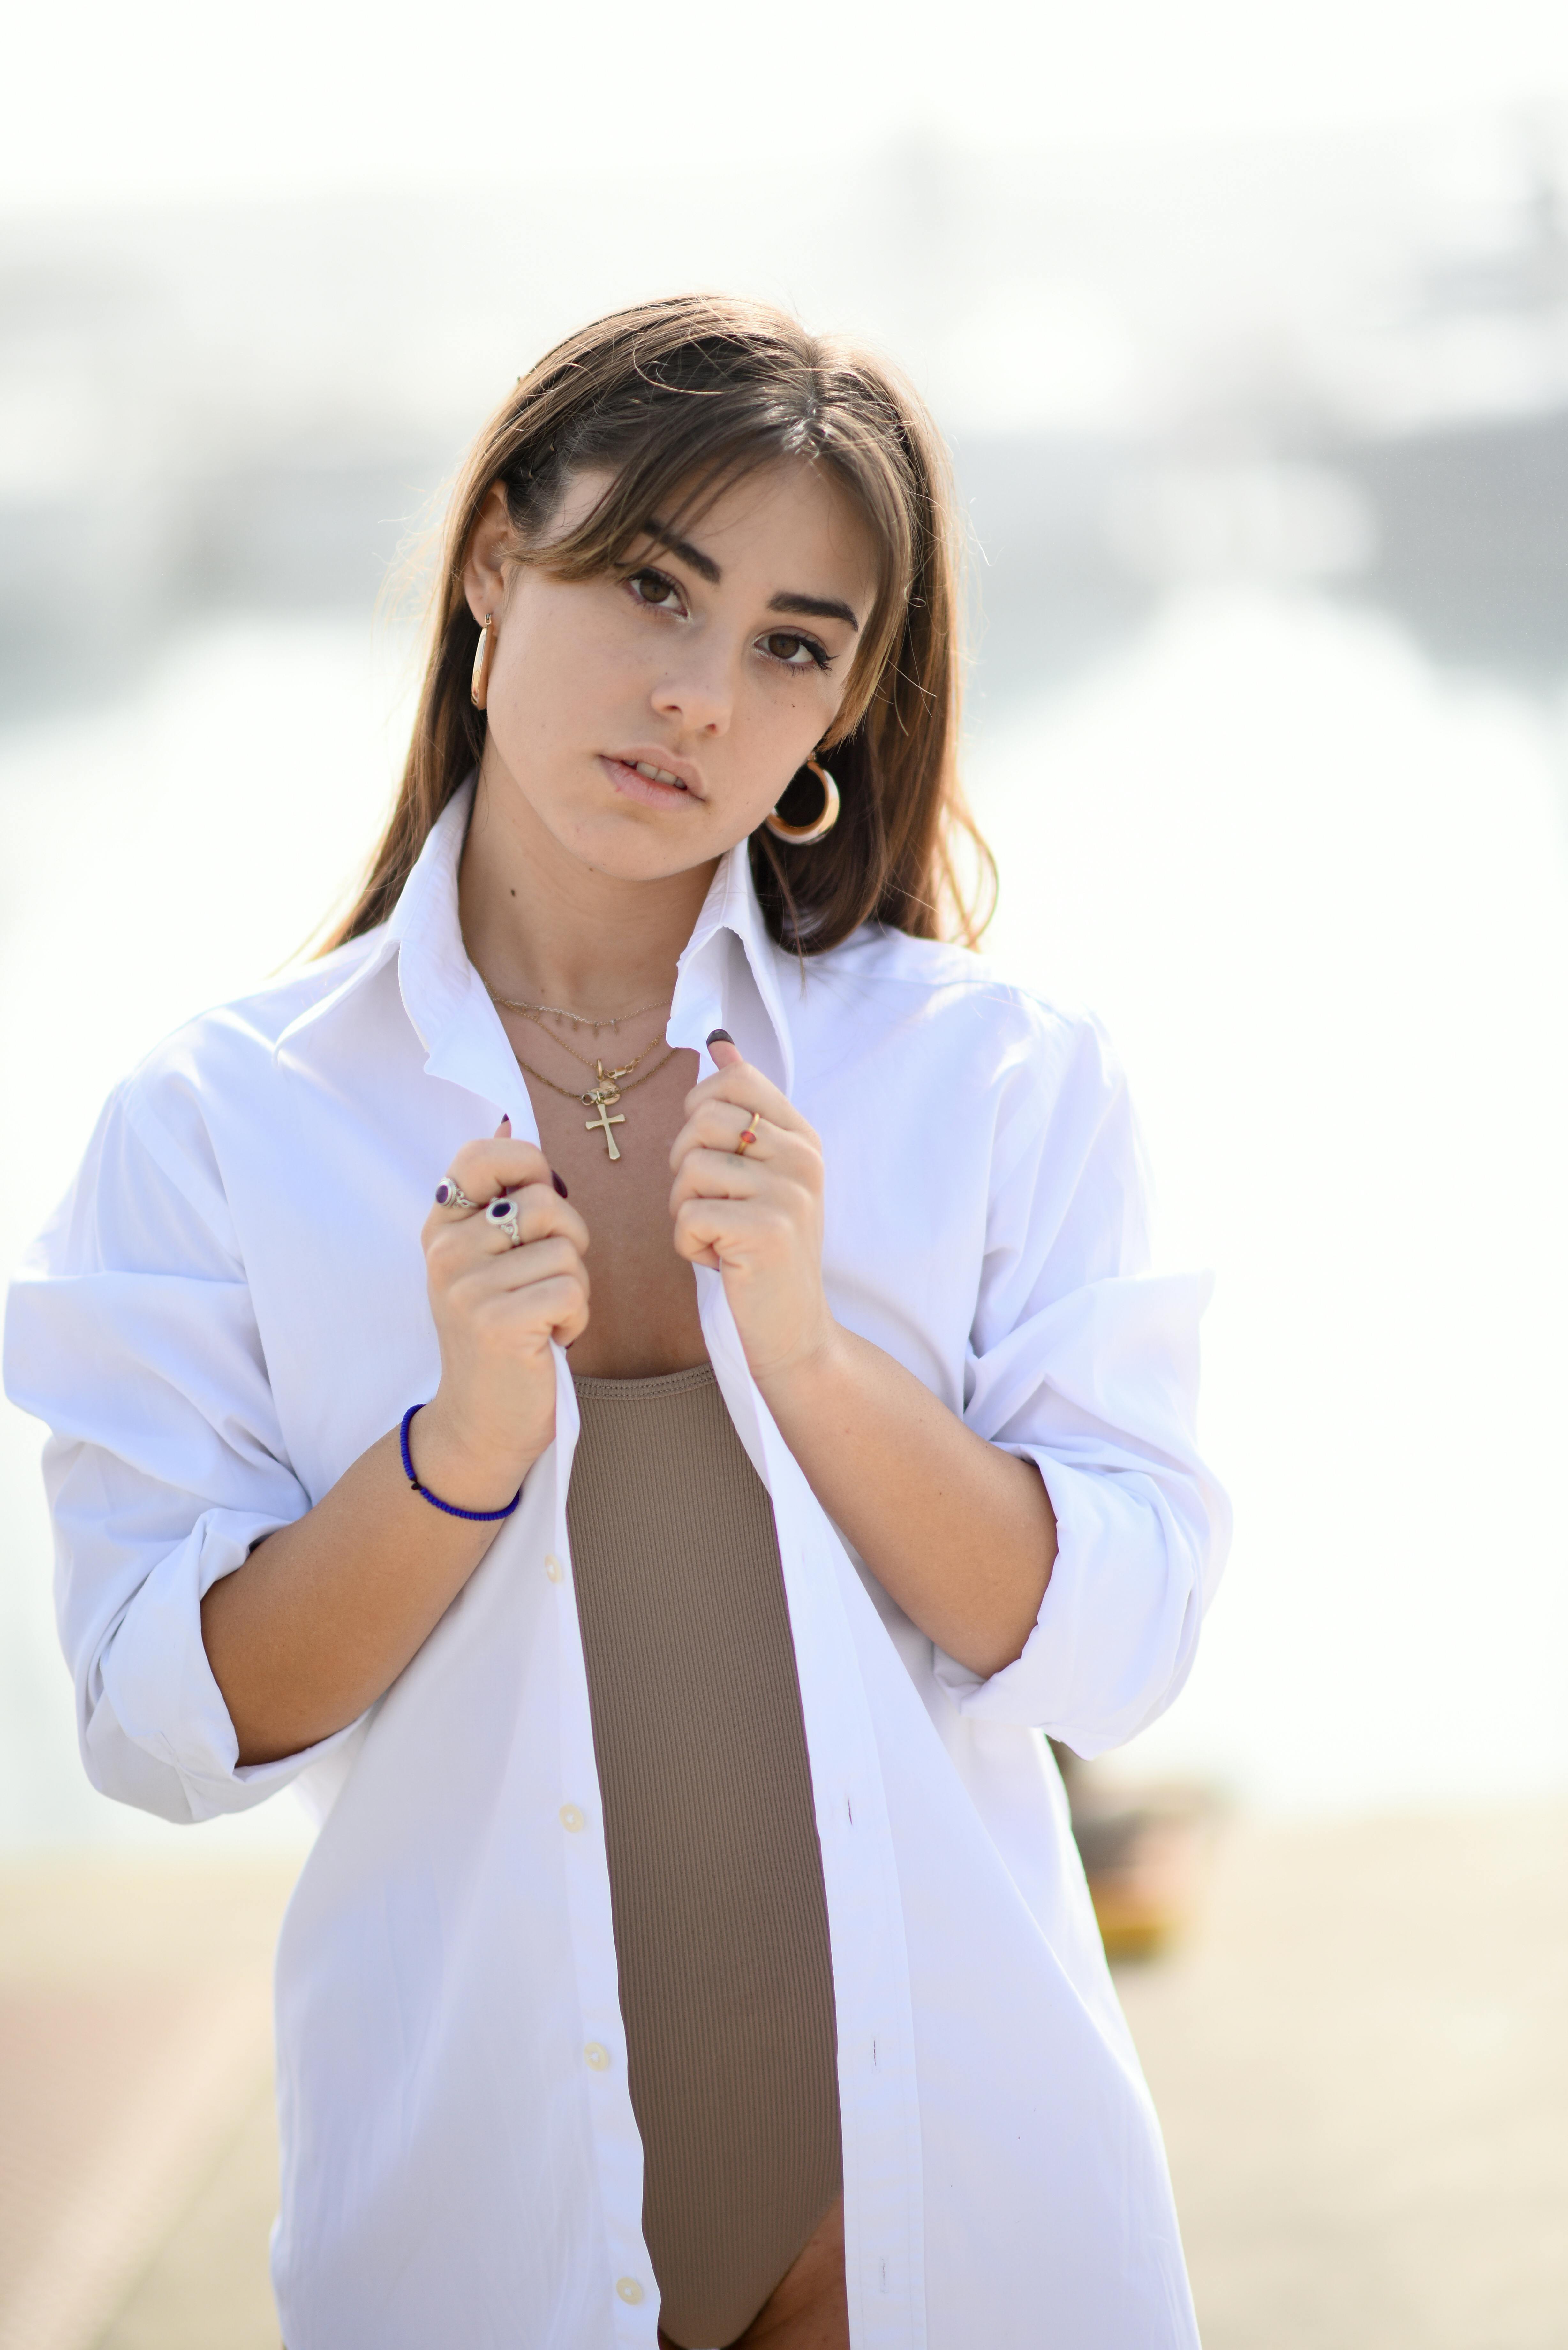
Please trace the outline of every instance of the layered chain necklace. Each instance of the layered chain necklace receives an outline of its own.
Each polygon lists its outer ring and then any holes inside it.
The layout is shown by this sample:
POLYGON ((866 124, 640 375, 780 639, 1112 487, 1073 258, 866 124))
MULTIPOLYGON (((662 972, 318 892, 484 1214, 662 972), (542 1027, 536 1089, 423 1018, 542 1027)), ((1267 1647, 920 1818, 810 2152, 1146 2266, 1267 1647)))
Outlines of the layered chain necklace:
MULTIPOLYGON (((602 1057, 585 1055, 560 1037, 554 1038, 559 1048, 595 1072, 595 1083, 585 1091, 561 1085, 517 1055, 520 1066, 527 1075, 566 1098, 576 1099, 595 1113, 585 1123, 588 1130, 602 1131, 610 1160, 619 1160, 623 1155, 611 1129, 627 1122, 625 1114, 610 1115, 622 1096, 653 1076, 673 1058, 677 1048, 666 1045, 663 1056, 639 1076, 632 1074, 663 1039, 656 1038, 627 1064, 607 1070, 602 1057)), ((606 1028, 615 1031, 623 1020, 628 1021, 667 1007, 659 1002, 610 1018, 593 1020, 563 1008, 525 1003, 502 997, 487 985, 487 992, 497 1005, 520 1014, 543 1030, 545 1018, 563 1019, 597 1033, 606 1028)))

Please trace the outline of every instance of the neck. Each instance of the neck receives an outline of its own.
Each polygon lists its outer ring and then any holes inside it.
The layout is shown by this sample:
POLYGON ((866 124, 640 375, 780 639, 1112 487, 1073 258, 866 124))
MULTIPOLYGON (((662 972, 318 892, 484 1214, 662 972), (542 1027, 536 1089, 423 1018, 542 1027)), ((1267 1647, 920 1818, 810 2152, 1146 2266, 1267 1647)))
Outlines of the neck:
POLYGON ((515 788, 493 789, 482 770, 460 874, 459 913, 469 957, 494 993, 522 1002, 559 1005, 593 1018, 612 1018, 641 1005, 665 1002, 673 991, 679 957, 692 931, 715 870, 714 863, 652 880, 628 880, 596 870, 569 854, 541 823, 515 788))

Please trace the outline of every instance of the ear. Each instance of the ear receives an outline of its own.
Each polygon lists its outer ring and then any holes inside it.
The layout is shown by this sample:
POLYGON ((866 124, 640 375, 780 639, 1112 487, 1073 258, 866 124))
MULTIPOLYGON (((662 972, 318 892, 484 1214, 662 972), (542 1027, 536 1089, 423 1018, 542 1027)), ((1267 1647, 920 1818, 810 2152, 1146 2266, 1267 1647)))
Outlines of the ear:
POLYGON ((487 491, 472 534, 462 574, 466 598, 473 618, 483 625, 486 616, 499 609, 504 603, 516 537, 507 507, 504 485, 498 481, 487 491))

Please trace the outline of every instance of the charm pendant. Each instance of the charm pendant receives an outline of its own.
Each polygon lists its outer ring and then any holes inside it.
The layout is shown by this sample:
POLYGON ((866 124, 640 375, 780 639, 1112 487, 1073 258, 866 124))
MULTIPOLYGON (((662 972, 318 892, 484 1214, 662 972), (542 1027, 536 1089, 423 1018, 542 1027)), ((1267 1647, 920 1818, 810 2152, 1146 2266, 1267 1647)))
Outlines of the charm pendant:
POLYGON ((599 1082, 580 1098, 595 1110, 597 1115, 585 1122, 588 1130, 600 1130, 604 1134, 610 1160, 618 1160, 622 1156, 611 1129, 614 1126, 627 1122, 624 1114, 611 1118, 608 1113, 620 1097, 614 1078, 623 1073, 619 1071, 606 1076, 602 1063, 598 1063, 599 1082))

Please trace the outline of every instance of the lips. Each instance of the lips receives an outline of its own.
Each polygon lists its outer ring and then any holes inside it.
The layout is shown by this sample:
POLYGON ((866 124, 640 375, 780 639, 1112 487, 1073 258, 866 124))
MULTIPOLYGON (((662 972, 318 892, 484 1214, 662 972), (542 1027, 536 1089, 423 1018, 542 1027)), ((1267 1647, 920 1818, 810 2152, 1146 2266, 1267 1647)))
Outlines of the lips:
POLYGON ((656 756, 650 749, 600 754, 602 764, 616 789, 627 796, 652 805, 670 806, 675 796, 699 803, 704 797, 700 773, 687 762, 656 756))

